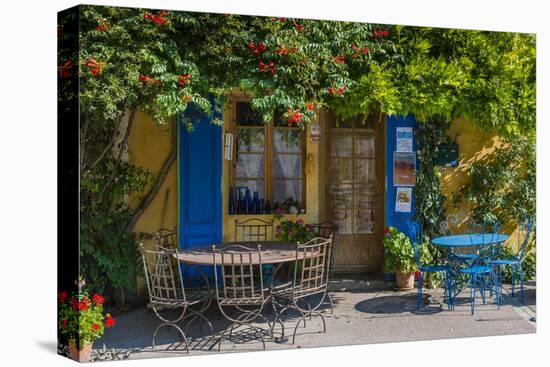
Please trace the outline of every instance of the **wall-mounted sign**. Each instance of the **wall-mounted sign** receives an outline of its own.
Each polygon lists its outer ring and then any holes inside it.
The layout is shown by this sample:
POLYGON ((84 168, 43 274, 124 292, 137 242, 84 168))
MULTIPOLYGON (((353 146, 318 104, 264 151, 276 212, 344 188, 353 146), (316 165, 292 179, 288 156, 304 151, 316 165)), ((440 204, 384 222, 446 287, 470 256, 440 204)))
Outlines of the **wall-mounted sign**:
POLYGON ((410 127, 396 127, 396 152, 413 152, 413 129, 410 127))
POLYGON ((398 187, 396 191, 396 196, 395 211, 400 212, 411 213, 412 192, 412 188, 408 187, 398 187))
POLYGON ((317 123, 312 123, 310 127, 310 139, 311 143, 316 143, 320 142, 321 137, 321 133, 319 124, 317 123))
POLYGON ((394 152, 393 157, 393 186, 415 186, 416 178, 416 152, 394 152))
POLYGON ((234 137, 232 133, 225 133, 224 155, 224 160, 232 160, 233 155, 234 137))

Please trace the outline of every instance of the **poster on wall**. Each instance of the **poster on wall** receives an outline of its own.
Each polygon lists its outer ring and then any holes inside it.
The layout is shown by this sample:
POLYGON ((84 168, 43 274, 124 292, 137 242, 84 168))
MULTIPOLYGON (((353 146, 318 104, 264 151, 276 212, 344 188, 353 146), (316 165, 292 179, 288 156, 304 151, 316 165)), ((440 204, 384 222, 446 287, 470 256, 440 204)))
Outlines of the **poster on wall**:
POLYGON ((396 152, 413 152, 413 131, 412 127, 396 127, 396 152))
POLYGON ((416 156, 415 152, 394 152, 393 157, 393 186, 415 186, 416 178, 416 156))
POLYGON ((408 187, 398 187, 396 193, 396 198, 395 211, 400 212, 411 213, 412 192, 412 188, 408 187))

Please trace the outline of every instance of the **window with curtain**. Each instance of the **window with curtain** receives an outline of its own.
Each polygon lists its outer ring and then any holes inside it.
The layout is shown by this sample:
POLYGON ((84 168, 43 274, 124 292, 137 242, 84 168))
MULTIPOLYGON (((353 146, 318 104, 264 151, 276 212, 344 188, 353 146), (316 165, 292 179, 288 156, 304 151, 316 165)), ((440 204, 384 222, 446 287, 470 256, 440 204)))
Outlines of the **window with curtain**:
POLYGON ((305 140, 305 131, 298 127, 289 127, 285 120, 281 118, 282 114, 276 114, 272 122, 268 124, 263 123, 261 115, 252 110, 248 102, 236 102, 236 125, 237 153, 233 186, 240 188, 248 188, 252 194, 257 191, 259 198, 269 202, 273 205, 278 203, 280 207, 284 203, 293 201, 298 202, 301 208, 305 208, 305 179, 304 174, 305 140))

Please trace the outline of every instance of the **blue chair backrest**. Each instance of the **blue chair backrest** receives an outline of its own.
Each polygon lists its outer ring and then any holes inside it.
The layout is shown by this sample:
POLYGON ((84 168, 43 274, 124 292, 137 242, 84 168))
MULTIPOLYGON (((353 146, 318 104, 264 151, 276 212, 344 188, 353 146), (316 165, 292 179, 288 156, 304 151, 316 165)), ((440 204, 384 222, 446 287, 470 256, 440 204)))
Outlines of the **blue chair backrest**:
POLYGON ((414 251, 414 254, 417 265, 419 266, 421 265, 420 260, 419 247, 420 249, 421 243, 421 231, 419 223, 414 221, 408 221, 409 234, 409 238, 414 251))
POLYGON ((521 260, 524 258, 526 249, 529 239, 531 232, 534 226, 534 221, 530 218, 525 221, 518 223, 518 244, 519 248, 516 257, 521 260), (521 232, 525 232, 525 237, 523 241, 521 241, 521 232))

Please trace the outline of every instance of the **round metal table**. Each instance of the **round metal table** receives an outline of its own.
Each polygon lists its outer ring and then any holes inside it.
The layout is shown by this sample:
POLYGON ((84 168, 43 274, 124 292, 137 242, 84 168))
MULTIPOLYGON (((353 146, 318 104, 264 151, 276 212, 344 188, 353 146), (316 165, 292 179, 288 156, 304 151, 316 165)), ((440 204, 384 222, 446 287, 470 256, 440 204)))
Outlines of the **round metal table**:
POLYGON ((435 245, 439 247, 446 248, 455 248, 477 246, 487 246, 501 243, 507 240, 509 237, 508 235, 495 233, 486 233, 484 234, 468 234, 454 235, 438 237, 434 238, 431 242, 435 245))
MULTIPOLYGON (((232 245, 243 245, 253 250, 257 249, 257 245, 261 244, 261 264, 281 264, 287 262, 295 261, 297 255, 296 251, 298 243, 292 242, 264 241, 258 242, 227 242, 219 244, 215 244, 217 250, 222 250, 232 245)), ((208 246, 202 246, 185 249, 178 251, 177 257, 180 262, 193 265, 214 265, 214 258, 212 245, 208 246)), ((260 260, 258 254, 253 252, 251 257, 251 265, 259 264, 260 260)), ((228 250, 226 254, 235 254, 235 260, 238 260, 240 251, 228 250)), ((249 265, 249 256, 243 258, 243 265, 249 265)), ((302 259, 305 256, 303 250, 298 253, 298 259, 302 259)), ((221 261, 221 256, 216 253, 216 262, 218 265, 221 261)))

